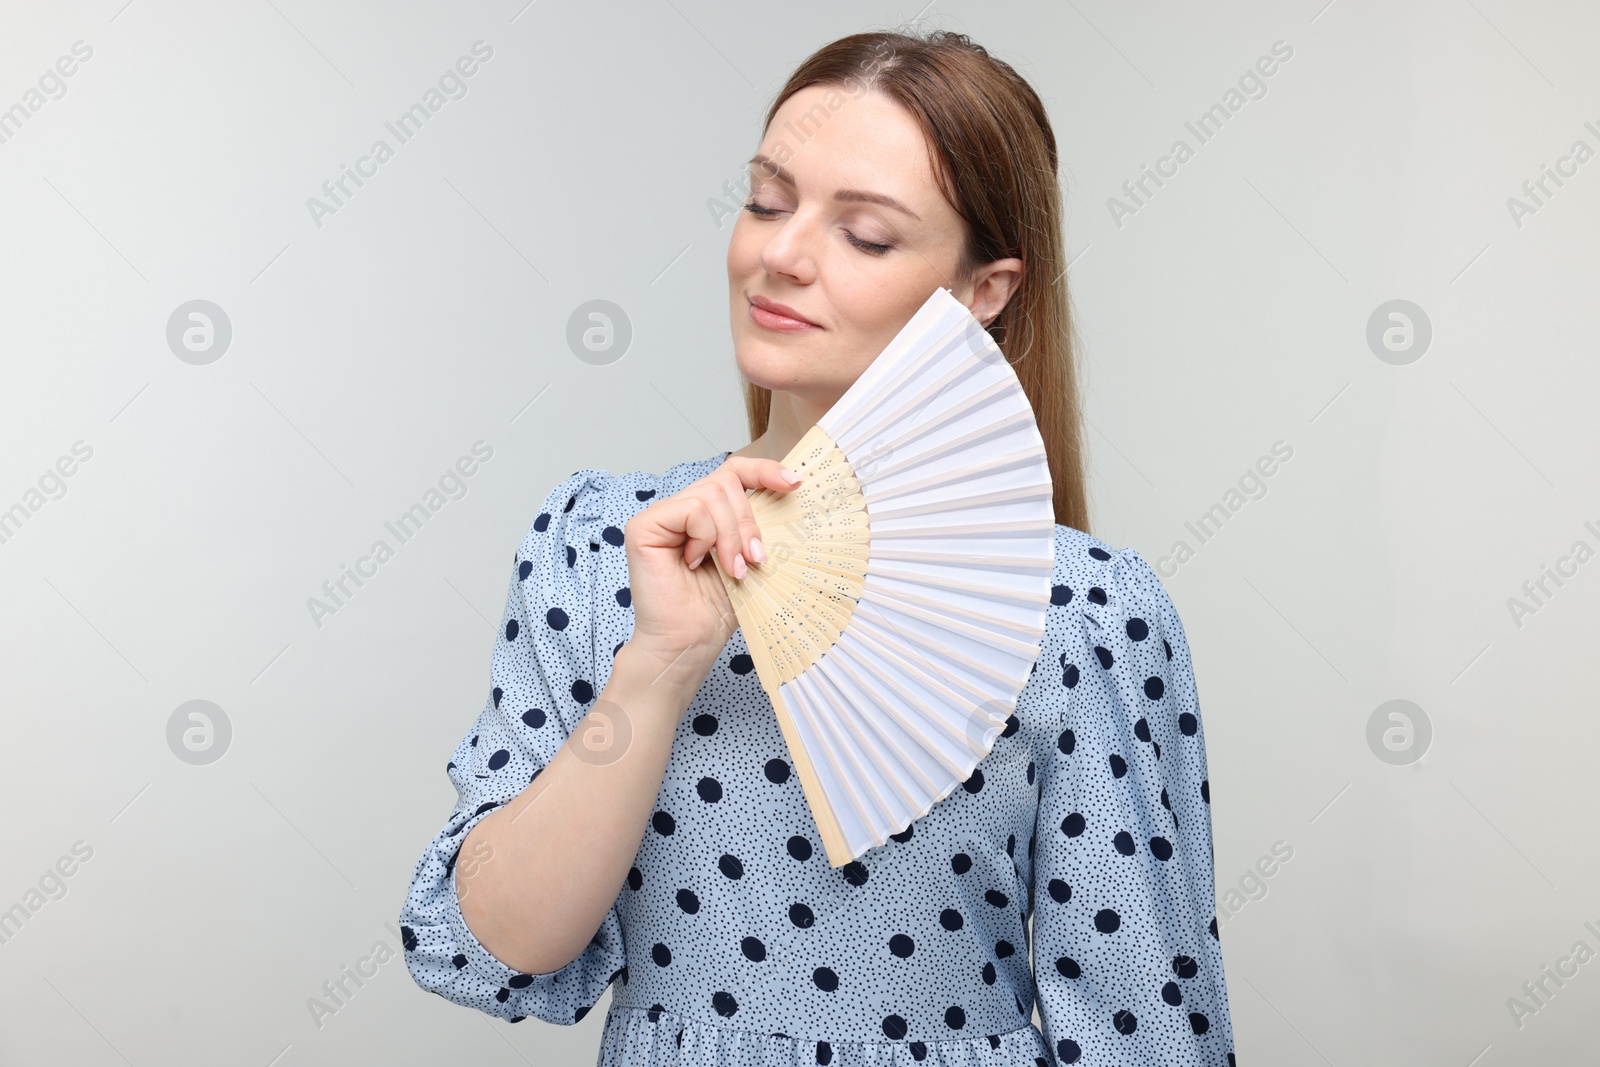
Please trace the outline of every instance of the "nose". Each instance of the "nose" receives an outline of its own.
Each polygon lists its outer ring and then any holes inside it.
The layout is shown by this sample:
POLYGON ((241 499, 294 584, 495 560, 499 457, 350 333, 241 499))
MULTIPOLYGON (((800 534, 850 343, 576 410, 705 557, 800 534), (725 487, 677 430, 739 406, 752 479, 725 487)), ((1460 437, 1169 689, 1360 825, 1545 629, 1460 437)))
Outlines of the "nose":
POLYGON ((761 247, 760 258, 763 267, 769 274, 782 276, 800 284, 808 284, 816 279, 815 243, 817 239, 816 226, 800 212, 795 212, 787 220, 769 230, 770 234, 761 247))

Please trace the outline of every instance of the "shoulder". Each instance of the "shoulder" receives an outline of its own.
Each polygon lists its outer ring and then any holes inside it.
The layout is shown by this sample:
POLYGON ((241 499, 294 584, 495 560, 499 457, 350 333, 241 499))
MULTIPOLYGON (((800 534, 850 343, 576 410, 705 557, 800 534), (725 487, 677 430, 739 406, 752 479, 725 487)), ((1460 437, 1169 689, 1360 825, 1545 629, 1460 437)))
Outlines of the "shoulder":
POLYGON ((1051 599, 1051 628, 1096 639, 1102 634, 1124 636, 1141 642, 1148 633, 1158 633, 1163 640, 1181 642, 1184 636, 1175 606, 1158 575, 1139 552, 1130 546, 1118 550, 1094 535, 1057 523, 1054 542, 1055 555, 1051 599))
MULTIPOLYGON (((658 499, 672 494, 716 469, 728 453, 723 452, 707 458, 675 464, 659 475, 642 469, 619 474, 595 467, 578 470, 555 484, 545 494, 523 540, 521 558, 526 560, 551 549, 570 548, 574 555, 580 546, 622 546, 622 529, 632 517, 658 499)), ((571 567, 575 561, 570 554, 566 564, 571 567)))

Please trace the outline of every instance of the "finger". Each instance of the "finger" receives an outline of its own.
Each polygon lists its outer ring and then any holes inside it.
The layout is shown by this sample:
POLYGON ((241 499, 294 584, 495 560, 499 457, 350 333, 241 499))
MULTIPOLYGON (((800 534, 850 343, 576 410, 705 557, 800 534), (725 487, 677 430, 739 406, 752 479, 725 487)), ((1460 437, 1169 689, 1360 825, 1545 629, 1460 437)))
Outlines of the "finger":
POLYGON ((714 515, 703 499, 697 495, 691 495, 686 500, 684 561, 691 570, 698 568, 710 547, 715 543, 717 529, 714 515))
POLYGON ((718 476, 713 475, 696 488, 696 493, 706 504, 716 522, 716 561, 724 572, 737 579, 743 578, 747 572, 744 566, 745 548, 742 542, 740 524, 726 487, 729 481, 726 475, 718 476))
POLYGON ((799 485, 803 477, 799 472, 789 472, 797 476, 792 480, 783 473, 786 469, 781 461, 729 455, 720 469, 730 469, 738 476, 742 489, 766 488, 782 492, 790 491, 799 485))
POLYGON ((699 495, 687 491, 665 498, 631 518, 625 528, 624 539, 630 549, 680 549, 685 564, 691 564, 715 543, 716 527, 714 516, 699 495))
POLYGON ((738 526, 738 538, 747 564, 759 564, 767 561, 765 544, 760 544, 760 528, 754 517, 749 495, 734 477, 725 477, 719 480, 724 488, 738 526))

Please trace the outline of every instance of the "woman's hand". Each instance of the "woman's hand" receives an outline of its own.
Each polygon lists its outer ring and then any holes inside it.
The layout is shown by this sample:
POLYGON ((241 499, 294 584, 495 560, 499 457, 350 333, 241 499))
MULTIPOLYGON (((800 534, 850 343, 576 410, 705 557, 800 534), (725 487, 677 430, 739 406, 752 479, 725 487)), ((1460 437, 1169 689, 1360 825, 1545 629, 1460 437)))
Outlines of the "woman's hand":
POLYGON ((714 472, 636 514, 625 526, 624 538, 635 623, 631 645, 648 653, 664 668, 684 660, 700 681, 738 624, 716 565, 736 580, 744 578, 749 566, 767 561, 746 491, 761 488, 787 493, 801 483, 779 461, 730 455, 714 472), (707 554, 715 550, 716 564, 707 554))

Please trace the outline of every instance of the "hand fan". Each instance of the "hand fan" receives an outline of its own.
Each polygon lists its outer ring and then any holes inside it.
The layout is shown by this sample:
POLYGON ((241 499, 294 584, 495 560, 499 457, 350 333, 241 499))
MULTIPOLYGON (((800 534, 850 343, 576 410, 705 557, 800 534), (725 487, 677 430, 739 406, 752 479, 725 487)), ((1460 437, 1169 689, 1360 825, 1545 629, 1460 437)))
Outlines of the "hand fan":
POLYGON ((1029 401, 1010 365, 986 330, 946 288, 937 289, 867 369, 785 457, 784 463, 804 480, 792 491, 751 490, 748 497, 769 559, 735 580, 717 563, 763 689, 770 698, 832 866, 839 867, 909 826, 969 777, 1003 728, 1040 652, 1050 598, 1054 540, 1053 492, 1044 445, 1029 401))

